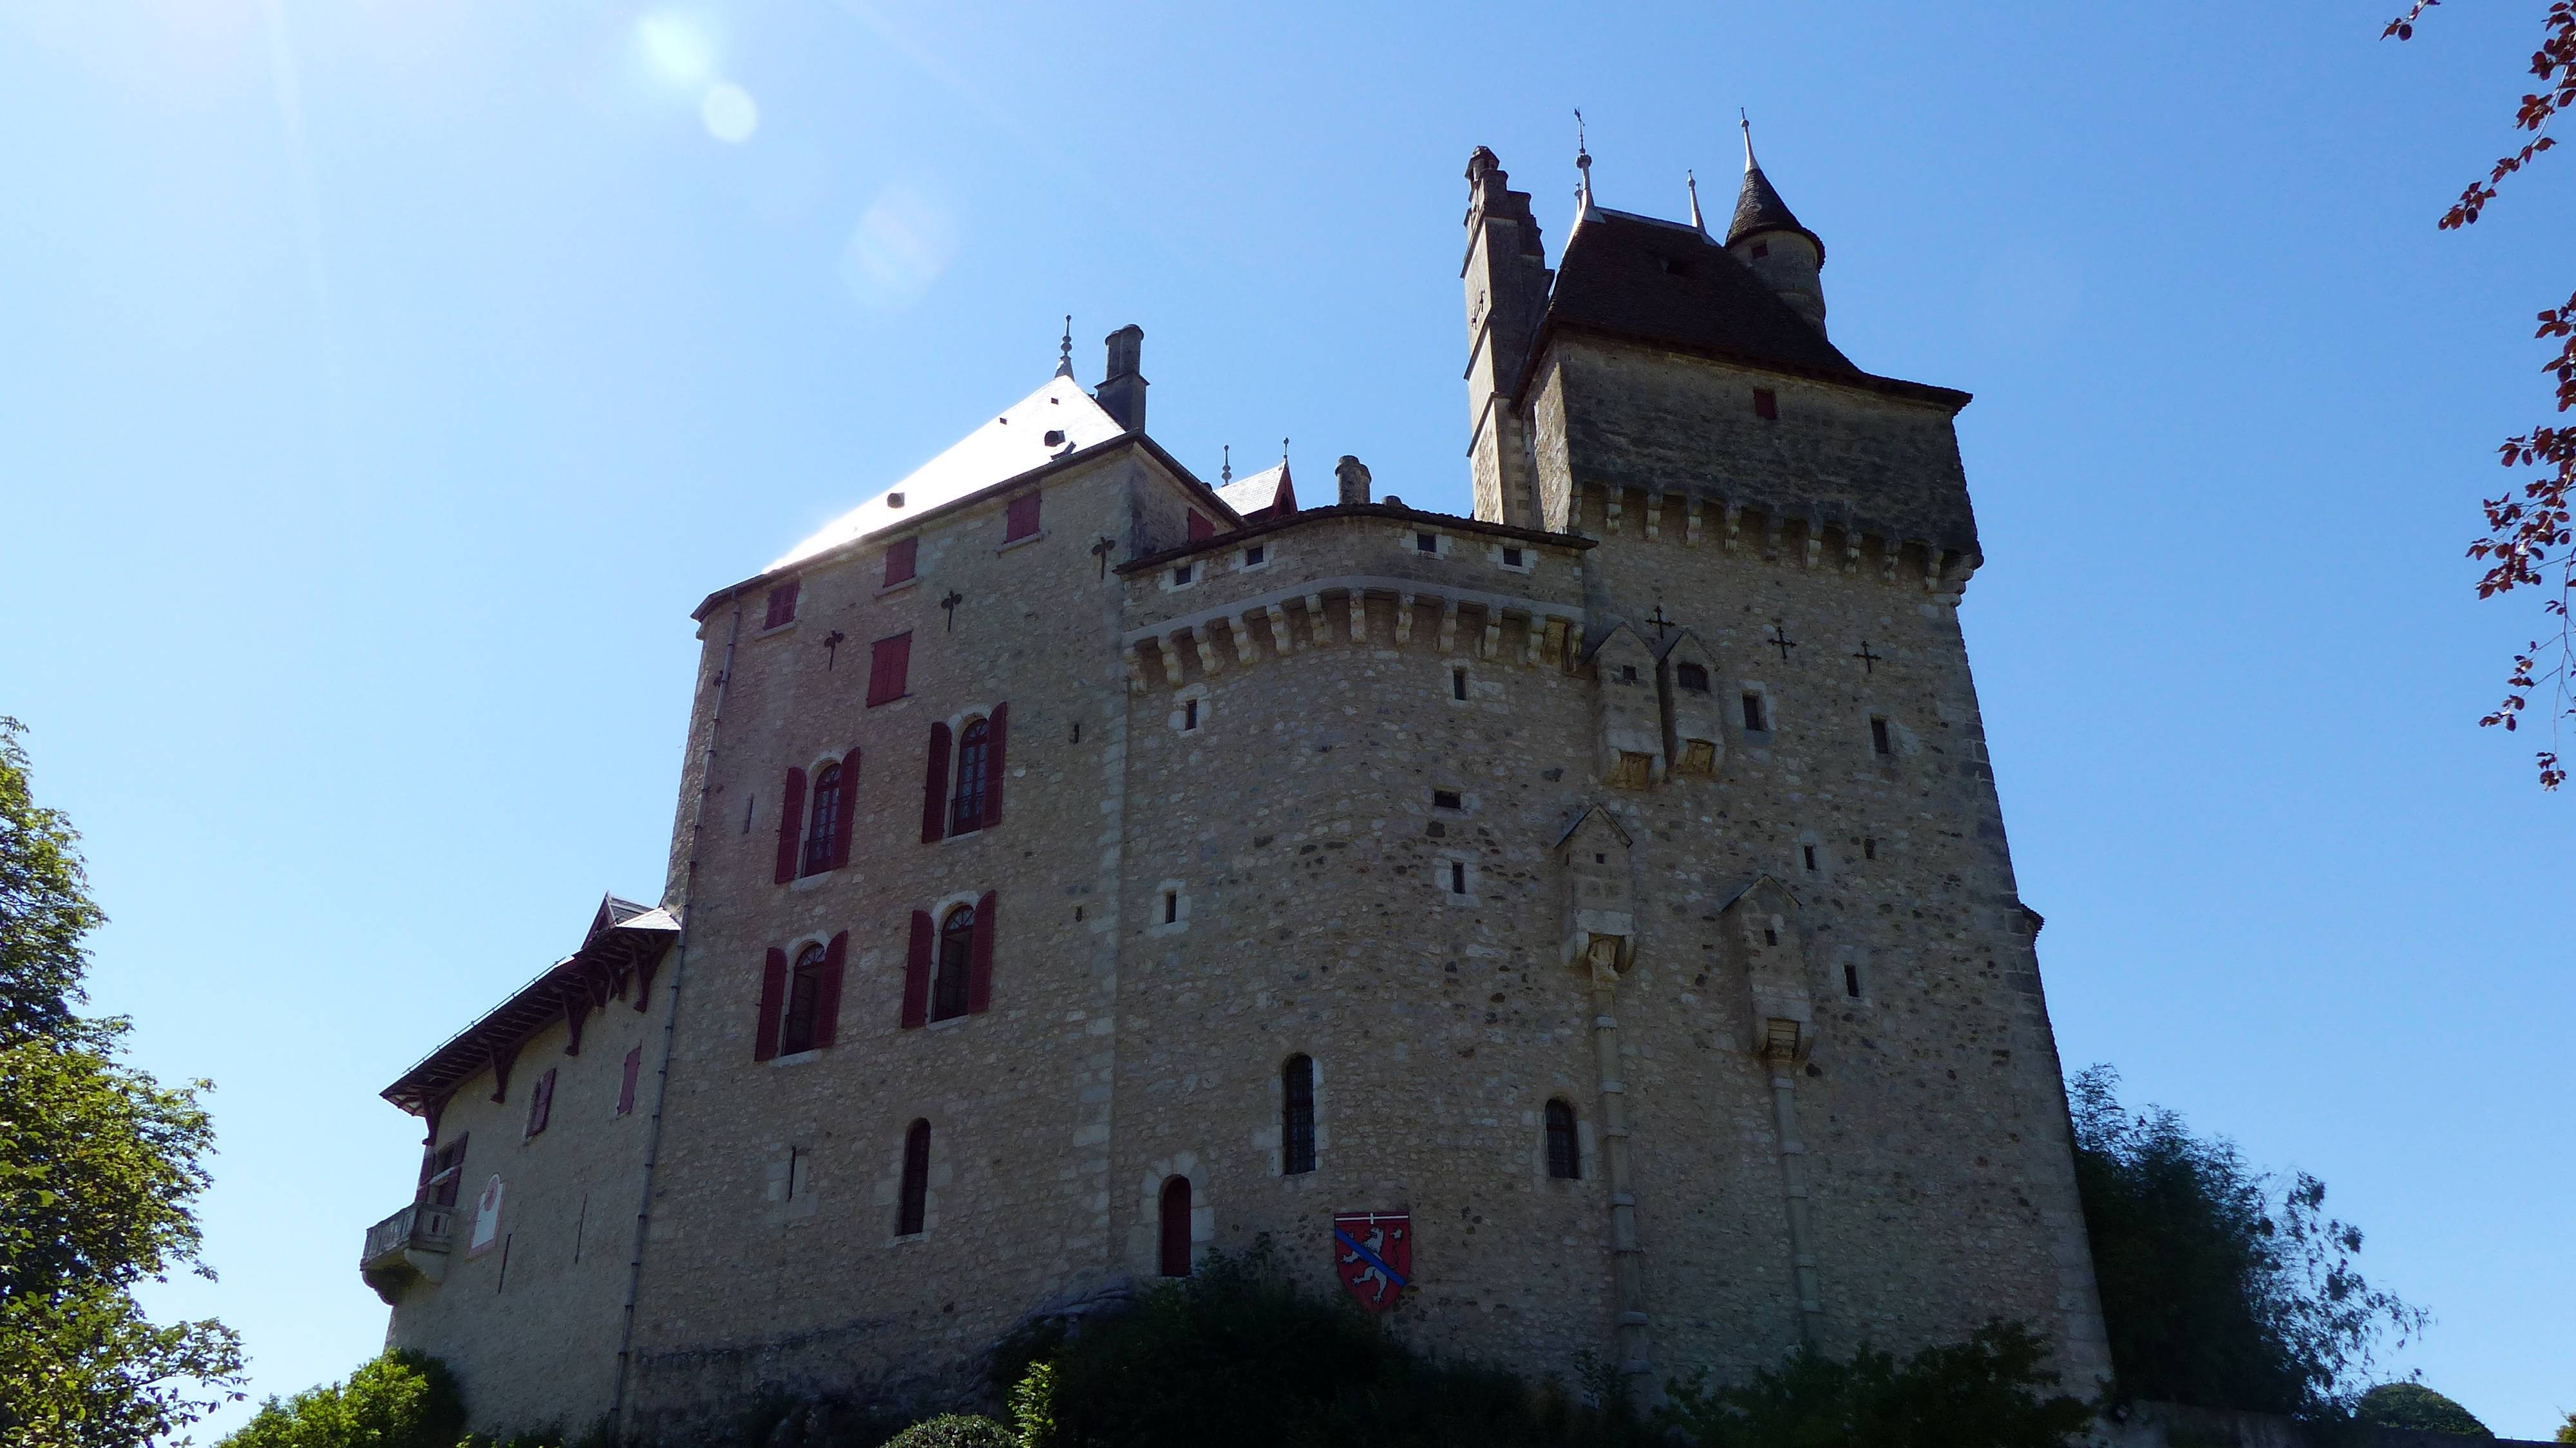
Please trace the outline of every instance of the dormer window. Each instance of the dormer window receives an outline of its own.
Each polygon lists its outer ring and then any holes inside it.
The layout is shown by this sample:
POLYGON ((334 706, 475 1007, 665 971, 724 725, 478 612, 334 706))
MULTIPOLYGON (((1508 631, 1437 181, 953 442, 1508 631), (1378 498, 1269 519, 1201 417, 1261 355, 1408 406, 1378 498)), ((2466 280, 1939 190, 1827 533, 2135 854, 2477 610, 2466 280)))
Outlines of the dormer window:
POLYGON ((1766 421, 1777 420, 1779 414, 1775 389, 1758 388, 1753 391, 1754 412, 1758 418, 1766 421))
POLYGON ((1172 583, 1176 586, 1188 585, 1193 581, 1194 573, 1194 565, 1188 564, 1174 566, 1172 573, 1172 583))
POLYGON ((1416 532, 1415 537, 1415 546, 1417 553, 1436 554, 1438 550, 1438 536, 1431 532, 1416 532))
POLYGON ((886 504, 891 509, 899 509, 904 507, 906 503, 906 495, 900 491, 889 493, 886 498, 886 504))
POLYGON ((1751 259, 1761 259, 1768 256, 1768 247, 1767 242, 1757 241, 1751 245, 1750 252, 1751 259))
POLYGON ((1698 664, 1685 662, 1676 665, 1675 676, 1676 686, 1686 692, 1704 694, 1710 692, 1711 685, 1706 669, 1698 664))

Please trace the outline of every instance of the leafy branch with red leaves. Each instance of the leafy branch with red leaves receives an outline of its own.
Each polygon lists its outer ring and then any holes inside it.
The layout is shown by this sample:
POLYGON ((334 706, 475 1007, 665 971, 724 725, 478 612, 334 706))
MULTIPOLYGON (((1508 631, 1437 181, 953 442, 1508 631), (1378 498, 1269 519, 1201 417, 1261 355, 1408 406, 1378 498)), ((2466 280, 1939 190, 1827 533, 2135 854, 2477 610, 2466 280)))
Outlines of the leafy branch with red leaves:
MULTIPOLYGON (((2552 746, 2565 720, 2576 716, 2576 625, 2568 607, 2576 592, 2576 535, 2571 535, 2571 504, 2576 502, 2576 427, 2539 425, 2500 444, 2500 461, 2505 468, 2538 468, 2540 477, 2483 504, 2487 532, 2470 545, 2467 556, 2490 564, 2476 586, 2481 599, 2523 588, 2556 589, 2543 603, 2543 614, 2554 620, 2555 638, 2532 641, 2514 660, 2503 701, 2479 723, 2517 731, 2533 694, 2550 689, 2552 746)), ((2576 111, 2576 0, 2554 0, 2544 19, 2544 40, 2529 65, 2541 88, 2522 97, 2513 125, 2533 138, 2517 151, 2498 160, 2485 180, 2471 183, 2438 222, 2441 229, 2456 230, 2475 223, 2506 179, 2557 144, 2547 127, 2561 112, 2576 111)), ((2563 305, 2539 313, 2535 338, 2559 342, 2559 354, 2542 369, 2555 376, 2557 411, 2576 409, 2576 294, 2563 305)), ((2417 20, 2442 0, 2418 0, 2387 26, 2382 38, 2412 39, 2417 20)), ((2556 747, 2536 751, 2539 784, 2554 791, 2568 776, 2556 747)))

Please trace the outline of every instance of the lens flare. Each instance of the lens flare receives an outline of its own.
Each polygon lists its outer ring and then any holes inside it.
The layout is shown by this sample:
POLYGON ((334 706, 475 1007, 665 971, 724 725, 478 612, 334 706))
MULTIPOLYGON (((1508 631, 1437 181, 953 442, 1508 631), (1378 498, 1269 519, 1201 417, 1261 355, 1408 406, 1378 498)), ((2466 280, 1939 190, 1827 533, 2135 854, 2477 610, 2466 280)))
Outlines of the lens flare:
POLYGON ((758 128, 759 116, 755 101, 745 90, 732 82, 722 82, 708 91, 700 106, 701 118, 707 130, 715 139, 730 143, 740 143, 748 140, 758 128))
POLYGON ((904 308, 923 296, 946 270, 954 256, 956 241, 953 220, 945 206, 898 183, 885 189, 862 216, 844 248, 839 268, 842 282, 863 305, 884 309, 904 308))
POLYGON ((693 92, 706 84, 712 76, 715 60, 713 40, 699 24, 685 16, 666 10, 639 17, 634 29, 636 49, 648 70, 667 84, 693 92))

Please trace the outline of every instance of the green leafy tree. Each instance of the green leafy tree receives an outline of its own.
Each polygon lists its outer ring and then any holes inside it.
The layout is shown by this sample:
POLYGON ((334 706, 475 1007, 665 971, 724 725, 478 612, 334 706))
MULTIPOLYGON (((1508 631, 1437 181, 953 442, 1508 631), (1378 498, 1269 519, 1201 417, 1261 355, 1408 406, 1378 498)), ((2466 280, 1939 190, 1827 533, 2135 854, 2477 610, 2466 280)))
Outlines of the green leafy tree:
POLYGON ((2570 1412, 2556 1431, 2555 1441, 2562 1444, 2576 1444, 2576 1412, 2570 1412))
POLYGON ((989 1418, 970 1415, 947 1414, 915 1425, 896 1434, 884 1448, 1021 1448, 1020 1439, 1010 1430, 989 1418))
POLYGON ((1993 1322, 1962 1343, 1929 1348, 1903 1360, 1867 1347, 1844 1361, 1801 1347, 1781 1368, 1759 1371, 1744 1385, 1709 1390, 1704 1375, 1670 1385, 1670 1402, 1656 1414, 1659 1424, 1679 1430, 1700 1448, 2059 1448, 2088 1425, 2093 1411, 2080 1399, 2054 1391, 2060 1380, 2046 1367, 2047 1343, 2021 1323, 1993 1322))
POLYGON ((132 1298, 135 1285, 183 1270, 206 1276, 193 1204, 209 1182, 202 1159, 212 1148, 212 1126, 198 1099, 206 1082, 171 1088, 119 1060, 126 1023, 79 1016, 88 957, 81 940, 105 918, 89 897, 75 833, 62 813, 35 804, 18 721, 0 716, 0 1444, 125 1448, 176 1433, 222 1401, 237 1400, 242 1363, 237 1336, 214 1320, 155 1325, 132 1298))
POLYGON ((2344 1415, 2383 1338, 2393 1331, 2402 1343, 2425 1326, 2426 1314, 2367 1282, 2354 1263, 2363 1243, 2360 1230, 2324 1215, 2325 1185, 2303 1172, 2275 1194, 2272 1179, 2248 1166, 2230 1141, 2192 1136, 2178 1114, 2157 1107, 2131 1113, 2117 1099, 2118 1074, 2098 1064, 2069 1083, 2076 1138, 2076 1171, 2120 1394, 2210 1407, 2324 1416, 2344 1415))
POLYGON ((393 1350, 360 1366, 345 1381, 316 1387, 282 1400, 271 1396, 246 1425, 221 1441, 219 1448, 455 1448, 464 1435, 465 1413, 453 1376, 436 1360, 407 1350, 393 1350))
POLYGON ((2418 1431, 2493 1438, 2492 1430, 2453 1399, 2413 1381, 2381 1384, 2361 1396, 2355 1408, 2354 1420, 2363 1424, 2418 1431))

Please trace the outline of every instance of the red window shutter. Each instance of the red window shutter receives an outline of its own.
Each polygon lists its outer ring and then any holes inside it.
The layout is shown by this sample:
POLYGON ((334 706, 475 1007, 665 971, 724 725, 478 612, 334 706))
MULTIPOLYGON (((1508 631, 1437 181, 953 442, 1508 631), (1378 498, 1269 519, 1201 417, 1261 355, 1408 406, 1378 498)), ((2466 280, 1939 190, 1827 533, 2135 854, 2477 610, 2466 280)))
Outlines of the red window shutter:
POLYGON ((853 836, 853 825, 857 801, 857 788, 862 756, 862 750, 853 748, 846 754, 842 763, 839 802, 832 846, 833 869, 846 866, 849 860, 853 836))
POLYGON ((550 1068, 538 1077, 531 1092, 529 1116, 524 1135, 532 1137, 545 1131, 550 1117, 551 1098, 556 1078, 556 1069, 550 1068))
POLYGON ((801 580, 790 580, 773 587, 768 594, 764 627, 771 629, 781 627, 794 620, 801 580))
POLYGON ((982 811, 982 825, 988 829, 1001 821, 1007 735, 1007 703, 995 705, 987 720, 986 765, 986 785, 982 811))
POLYGON ((806 789, 806 774, 801 768, 791 768, 787 774, 783 792, 775 859, 774 883, 785 884, 797 878, 806 789))
POLYGON ((773 947, 767 951, 756 1023, 754 1061, 767 1061, 775 1056, 785 992, 788 963, 784 949, 773 947))
POLYGON ((908 687, 908 662, 911 633, 906 633, 878 640, 872 645, 871 668, 867 705, 873 707, 904 697, 908 687))
POLYGON ((996 891, 987 891, 980 898, 976 907, 975 932, 971 946, 967 1004, 968 1014, 981 1013, 989 1007, 996 922, 996 891))
POLYGON ((1214 524, 1206 517, 1195 510, 1191 510, 1188 515, 1187 535, 1190 540, 1195 541, 1212 537, 1215 532, 1214 524))
POLYGON ((931 726, 922 821, 922 840, 926 843, 936 843, 945 836, 947 792, 952 736, 948 725, 942 721, 931 726))
POLYGON ((835 934, 827 945, 823 968, 817 981, 815 1004, 814 1044, 820 1048, 834 1045, 846 956, 848 932, 844 930, 835 934))
POLYGON ((885 555, 884 586, 889 587, 912 580, 916 572, 918 536, 900 539, 889 545, 885 555))
POLYGON ((934 933, 933 923, 928 912, 915 909, 912 913, 910 942, 907 958, 901 1007, 900 1026, 905 1029, 918 1028, 926 1024, 934 933))
POLYGON ((1006 509, 1006 543, 1034 535, 1039 531, 1041 493, 1033 489, 1010 500, 1006 509))
POLYGON ((640 1044, 630 1049, 624 1059, 617 1113, 620 1117, 631 1113, 634 1108, 643 1052, 643 1048, 640 1044))

